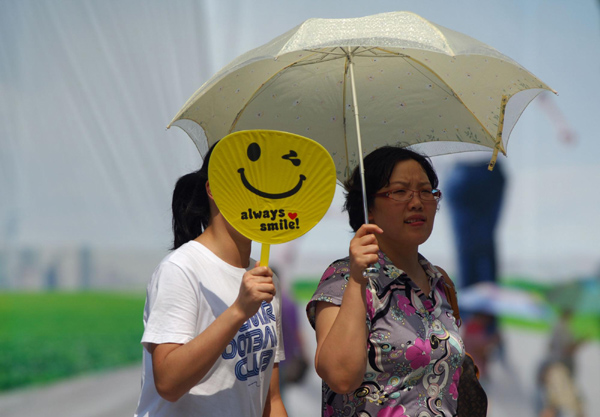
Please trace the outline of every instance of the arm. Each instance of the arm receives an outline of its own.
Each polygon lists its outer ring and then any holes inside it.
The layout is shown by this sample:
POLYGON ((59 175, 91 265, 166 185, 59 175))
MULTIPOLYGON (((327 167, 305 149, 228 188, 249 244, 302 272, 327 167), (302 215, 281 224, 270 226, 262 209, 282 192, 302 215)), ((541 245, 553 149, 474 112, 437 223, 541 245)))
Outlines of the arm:
POLYGON ((265 267, 258 267, 258 261, 257 266, 244 274, 239 294, 235 302, 225 311, 199 335, 186 344, 178 344, 168 343, 157 345, 151 345, 149 349, 152 357, 154 380, 159 395, 169 401, 176 401, 185 394, 206 375, 245 321, 257 312, 262 302, 271 302, 275 294, 275 289, 272 279, 272 271, 265 267))
POLYGON ((318 374, 329 386, 332 390, 338 393, 350 393, 360 386, 363 380, 367 362, 367 344, 368 330, 366 326, 366 297, 365 293, 367 281, 362 274, 365 268, 378 260, 378 247, 376 238, 373 233, 382 233, 381 229, 375 225, 371 224, 362 226, 357 232, 350 245, 350 276, 342 300, 341 307, 323 301, 317 304, 315 316, 315 326, 317 341, 315 365, 318 374))
POLYGON ((263 414, 263 417, 287 417, 288 415, 285 408, 282 400, 280 391, 279 372, 279 364, 275 362, 273 369, 269 389, 263 414))

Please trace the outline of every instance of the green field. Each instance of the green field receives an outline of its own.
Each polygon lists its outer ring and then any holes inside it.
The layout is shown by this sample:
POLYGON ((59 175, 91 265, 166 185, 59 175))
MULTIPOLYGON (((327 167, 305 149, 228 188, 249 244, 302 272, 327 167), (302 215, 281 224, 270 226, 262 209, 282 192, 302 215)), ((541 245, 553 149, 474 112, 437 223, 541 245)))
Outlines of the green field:
POLYGON ((142 352, 140 341, 143 330, 142 316, 145 294, 85 293, 46 293, 0 293, 0 391, 46 382, 86 372, 120 366, 141 360, 142 352))
MULTIPOLYGON (((23 293, 0 292, 0 392, 33 384, 40 384, 92 371, 122 366, 140 361, 142 356, 140 341, 143 330, 142 318, 145 294, 133 294, 82 292, 67 293, 63 292, 23 293)), ((576 317, 573 326, 577 334, 600 341, 600 319, 596 316, 576 317)), ((295 281, 292 287, 292 296, 302 308, 311 297, 318 283, 318 279, 307 277, 295 281)), ((531 321, 503 318, 502 326, 515 326, 543 332, 549 331, 552 325, 552 317, 544 321, 531 321)), ((518 279, 505 284, 533 292, 544 291, 541 287, 518 279)))

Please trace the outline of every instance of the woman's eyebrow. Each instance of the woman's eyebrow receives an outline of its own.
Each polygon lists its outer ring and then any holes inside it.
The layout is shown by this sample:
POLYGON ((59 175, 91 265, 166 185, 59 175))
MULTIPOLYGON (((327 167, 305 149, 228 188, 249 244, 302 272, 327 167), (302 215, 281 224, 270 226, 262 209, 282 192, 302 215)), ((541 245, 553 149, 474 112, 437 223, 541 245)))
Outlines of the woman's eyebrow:
MULTIPOLYGON (((396 185, 408 186, 410 183, 411 182, 401 180, 397 180, 389 183, 389 186, 396 185)), ((426 186, 431 186, 431 185, 429 181, 424 181, 418 184, 419 187, 426 186)))
POLYGON ((403 181, 397 180, 399 181, 394 181, 389 183, 390 186, 395 184, 400 185, 408 185, 408 182, 404 181, 403 181))

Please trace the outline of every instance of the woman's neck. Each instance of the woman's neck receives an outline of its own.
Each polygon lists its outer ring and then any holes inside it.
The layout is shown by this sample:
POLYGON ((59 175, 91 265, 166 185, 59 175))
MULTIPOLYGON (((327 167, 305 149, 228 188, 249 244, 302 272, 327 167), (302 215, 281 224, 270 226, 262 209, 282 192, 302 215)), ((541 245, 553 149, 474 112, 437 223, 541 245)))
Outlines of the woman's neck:
POLYGON ((231 265, 242 268, 248 268, 251 250, 251 240, 245 237, 238 232, 219 214, 212 218, 212 221, 202 234, 194 239, 205 246, 221 259, 231 265))
POLYGON ((400 247, 396 244, 387 244, 387 242, 378 239, 380 248, 392 262, 395 266, 405 272, 410 276, 420 275, 422 268, 419 261, 418 247, 400 247))
POLYGON ((418 246, 409 248, 399 247, 392 245, 386 247, 385 243, 379 243, 380 248, 392 262, 395 266, 405 272, 412 281, 426 294, 430 294, 431 290, 429 283, 429 279, 419 261, 418 246))

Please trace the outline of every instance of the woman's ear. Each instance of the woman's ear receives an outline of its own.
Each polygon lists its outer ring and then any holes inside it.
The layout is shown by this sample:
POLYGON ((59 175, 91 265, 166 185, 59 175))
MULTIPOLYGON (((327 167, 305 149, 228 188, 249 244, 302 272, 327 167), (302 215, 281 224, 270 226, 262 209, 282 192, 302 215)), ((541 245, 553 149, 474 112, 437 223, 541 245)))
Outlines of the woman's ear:
POLYGON ((209 181, 206 181, 205 185, 206 193, 207 191, 208 200, 210 211, 210 215, 209 226, 212 222, 212 220, 213 216, 220 212, 217 206, 211 191, 209 181))
POLYGON ((214 201, 214 198, 211 192, 209 181, 207 179, 205 186, 206 191, 209 198, 214 201))

